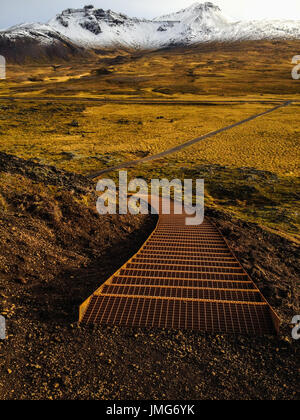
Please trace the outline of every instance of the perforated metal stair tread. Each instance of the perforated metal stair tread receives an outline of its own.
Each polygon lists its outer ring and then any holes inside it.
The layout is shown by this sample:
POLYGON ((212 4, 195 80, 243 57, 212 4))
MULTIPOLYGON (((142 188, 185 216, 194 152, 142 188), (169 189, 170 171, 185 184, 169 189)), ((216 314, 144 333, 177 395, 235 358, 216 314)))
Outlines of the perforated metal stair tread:
POLYGON ((159 221, 155 230, 137 254, 135 255, 96 291, 80 308, 80 322, 88 324, 187 329, 211 332, 261 334, 274 334, 279 327, 279 319, 229 248, 224 238, 215 226, 207 218, 201 226, 185 226, 185 216, 172 214, 159 216, 159 221))

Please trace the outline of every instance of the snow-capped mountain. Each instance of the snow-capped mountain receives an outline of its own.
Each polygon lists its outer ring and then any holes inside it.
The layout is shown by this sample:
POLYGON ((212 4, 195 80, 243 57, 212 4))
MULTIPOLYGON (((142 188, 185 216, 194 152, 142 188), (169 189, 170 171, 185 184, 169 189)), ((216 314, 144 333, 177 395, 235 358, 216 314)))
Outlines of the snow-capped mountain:
POLYGON ((0 31, 0 55, 2 55, 9 61, 22 63, 29 59, 33 59, 39 61, 57 58, 62 59, 67 59, 73 56, 79 56, 86 57, 90 55, 89 51, 76 45, 67 37, 47 24, 23 24, 12 27, 5 31, 0 31))
POLYGON ((85 47, 100 47, 121 46, 137 48, 157 48, 177 44, 187 44, 220 40, 225 41, 244 39, 287 38, 300 38, 300 21, 269 21, 235 22, 231 19, 223 15, 220 8, 212 3, 196 3, 176 13, 156 18, 152 20, 145 20, 130 18, 124 15, 87 6, 83 9, 69 9, 64 11, 49 22, 51 27, 70 39, 78 45, 85 47))
POLYGON ((4 41, 10 45, 17 41, 22 40, 26 43, 32 43, 47 47, 54 46, 74 50, 74 48, 93 49, 116 47, 123 47, 139 49, 150 49, 164 47, 172 45, 188 45, 196 43, 215 41, 256 40, 267 39, 300 39, 300 21, 283 21, 279 20, 261 21, 235 21, 223 15, 219 7, 209 2, 204 3, 196 3, 176 13, 156 18, 151 20, 131 18, 123 14, 87 6, 82 9, 67 9, 45 24, 24 24, 13 27, 5 31, 0 31, 0 53, 4 41))

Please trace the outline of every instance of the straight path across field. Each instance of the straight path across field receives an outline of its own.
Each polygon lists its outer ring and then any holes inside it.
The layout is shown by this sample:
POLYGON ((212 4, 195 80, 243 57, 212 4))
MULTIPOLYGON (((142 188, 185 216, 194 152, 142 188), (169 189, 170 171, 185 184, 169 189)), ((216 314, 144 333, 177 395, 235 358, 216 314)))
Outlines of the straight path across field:
POLYGON ((54 102, 58 101, 73 102, 97 102, 105 104, 113 103, 118 104, 137 105, 135 104, 148 105, 217 105, 248 104, 277 104, 275 107, 258 114, 253 115, 243 120, 217 130, 213 131, 191 140, 154 155, 131 161, 124 162, 115 166, 109 167, 88 175, 89 178, 94 179, 99 177, 107 173, 118 170, 137 166, 140 164, 156 160, 177 152, 182 150, 199 142, 215 136, 219 134, 274 112, 279 109, 300 101, 296 100, 288 100, 284 101, 279 99, 277 100, 256 99, 248 100, 202 100, 197 101, 193 100, 166 100, 144 99, 130 99, 132 100, 85 97, 29 97, 31 96, 20 97, 0 96, 0 101, 50 101, 54 102))
POLYGON ((222 128, 208 133, 196 138, 154 155, 143 158, 137 160, 125 162, 115 166, 107 168, 92 174, 89 177, 93 179, 97 178, 107 173, 118 170, 127 168, 134 167, 140 164, 156 160, 177 152, 199 142, 215 136, 223 132, 227 131, 264 116, 274 112, 279 109, 290 105, 293 101, 287 101, 276 106, 268 110, 258 114, 253 115, 243 120, 237 122, 228 126, 222 128))
MULTIPOLYGON (((24 96, 0 96, 0 101, 22 101, 20 102, 36 101, 45 102, 43 101, 62 102, 91 102, 119 104, 129 105, 131 104, 154 105, 223 105, 230 104, 228 105, 239 104, 266 104, 283 103, 283 99, 239 99, 214 99, 192 100, 168 99, 145 99, 141 98, 135 99, 116 99, 96 97, 66 96, 31 96, 28 95, 24 96)), ((300 102, 300 101, 292 99, 293 102, 300 102)))

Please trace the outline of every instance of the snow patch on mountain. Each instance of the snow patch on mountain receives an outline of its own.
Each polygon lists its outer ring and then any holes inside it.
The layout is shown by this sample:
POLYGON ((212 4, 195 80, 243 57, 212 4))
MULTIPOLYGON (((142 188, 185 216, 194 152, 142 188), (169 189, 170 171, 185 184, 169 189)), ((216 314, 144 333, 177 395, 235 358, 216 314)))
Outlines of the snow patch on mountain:
POLYGON ((89 6, 82 9, 67 9, 50 21, 49 25, 56 30, 68 37, 81 46, 94 48, 101 47, 121 46, 135 48, 154 48, 169 44, 169 37, 160 30, 161 23, 144 19, 129 18, 127 15, 116 13, 110 10, 106 11, 89 6))
POLYGON ((31 39, 37 41, 41 44, 47 45, 54 43, 57 39, 61 37, 60 32, 56 31, 50 26, 46 24, 33 23, 29 24, 30 23, 25 23, 20 25, 14 26, 5 31, 0 31, 0 40, 2 36, 11 41, 27 38, 25 39, 31 39))

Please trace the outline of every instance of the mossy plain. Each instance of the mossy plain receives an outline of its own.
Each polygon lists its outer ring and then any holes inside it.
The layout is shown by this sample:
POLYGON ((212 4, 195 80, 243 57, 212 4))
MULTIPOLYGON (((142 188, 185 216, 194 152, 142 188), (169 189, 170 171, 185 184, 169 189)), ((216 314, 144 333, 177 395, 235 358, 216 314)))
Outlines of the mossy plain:
MULTIPOLYGON (((179 144, 266 110, 285 100, 300 100, 300 82, 291 79, 291 58, 300 52, 300 41, 290 42, 268 42, 206 45, 191 48, 137 53, 115 51, 99 57, 99 62, 75 63, 60 63, 59 67, 31 63, 25 66, 8 65, 8 80, 0 82, 0 95, 24 97, 26 101, 3 101, 0 106, 0 150, 29 159, 34 159, 66 170, 87 174, 127 161, 155 154, 179 144), (83 101, 83 98, 131 99, 180 100, 201 100, 203 105, 130 104, 96 103, 83 101), (238 100, 248 102, 231 104, 219 103, 226 100, 238 100), (110 69, 110 74, 101 74, 100 68, 110 69), (32 99, 38 96, 45 98, 42 102, 32 99), (69 97, 70 101, 60 100, 60 96, 69 97)), ((204 176, 207 187, 207 200, 209 204, 219 206, 242 217, 276 230, 295 239, 299 238, 299 203, 300 147, 300 103, 296 102, 290 106, 204 141, 159 161, 130 170, 131 176, 179 178, 204 176)))

